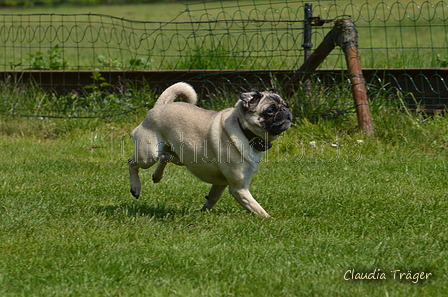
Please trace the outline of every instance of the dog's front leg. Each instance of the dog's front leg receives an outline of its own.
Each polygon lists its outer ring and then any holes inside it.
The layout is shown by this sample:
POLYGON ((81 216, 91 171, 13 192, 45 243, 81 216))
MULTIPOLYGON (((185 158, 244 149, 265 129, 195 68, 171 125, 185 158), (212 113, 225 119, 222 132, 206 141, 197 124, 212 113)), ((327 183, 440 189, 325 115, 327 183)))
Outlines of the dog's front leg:
POLYGON ((270 218, 270 216, 253 197, 247 188, 243 187, 233 187, 231 185, 229 191, 236 200, 247 210, 259 216, 267 218, 270 218))
POLYGON ((222 195, 222 194, 227 186, 228 185, 212 185, 211 189, 210 189, 209 193, 206 197, 207 201, 204 205, 201 210, 203 211, 207 210, 212 209, 212 208, 220 198, 222 195))

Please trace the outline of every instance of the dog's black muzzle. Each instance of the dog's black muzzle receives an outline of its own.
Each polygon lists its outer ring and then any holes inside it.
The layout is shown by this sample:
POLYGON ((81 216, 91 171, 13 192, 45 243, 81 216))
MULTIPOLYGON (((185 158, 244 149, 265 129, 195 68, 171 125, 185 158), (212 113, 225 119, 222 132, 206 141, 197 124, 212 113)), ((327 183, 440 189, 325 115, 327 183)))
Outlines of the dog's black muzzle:
POLYGON ((270 133, 274 135, 278 135, 290 128, 292 121, 292 115, 288 108, 284 106, 279 109, 279 110, 275 115, 271 124, 267 123, 266 128, 266 130, 270 133))

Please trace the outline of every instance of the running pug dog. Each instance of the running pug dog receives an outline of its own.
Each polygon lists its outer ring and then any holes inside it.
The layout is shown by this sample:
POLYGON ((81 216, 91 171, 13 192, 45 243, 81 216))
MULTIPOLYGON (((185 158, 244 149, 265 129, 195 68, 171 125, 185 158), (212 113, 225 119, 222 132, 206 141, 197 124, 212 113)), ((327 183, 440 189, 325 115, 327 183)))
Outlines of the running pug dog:
POLYGON ((162 179, 165 166, 170 162, 184 166, 198 178, 212 185, 202 210, 212 209, 228 185, 230 194, 247 210, 262 217, 271 217, 249 193, 249 186, 252 178, 262 157, 263 152, 272 146, 271 142, 291 126, 292 116, 289 110, 289 105, 273 90, 265 92, 254 91, 241 94, 240 99, 234 108, 227 109, 217 112, 200 108, 195 105, 197 101, 197 95, 192 87, 188 84, 181 82, 171 86, 164 91, 158 99, 153 109, 149 110, 145 119, 131 134, 134 140, 135 149, 134 156, 129 159, 130 186, 132 195, 138 198, 141 190, 141 184, 138 174, 140 168, 146 169, 160 161, 152 177, 155 184, 162 179), (183 97, 186 102, 173 102, 179 97, 183 97))

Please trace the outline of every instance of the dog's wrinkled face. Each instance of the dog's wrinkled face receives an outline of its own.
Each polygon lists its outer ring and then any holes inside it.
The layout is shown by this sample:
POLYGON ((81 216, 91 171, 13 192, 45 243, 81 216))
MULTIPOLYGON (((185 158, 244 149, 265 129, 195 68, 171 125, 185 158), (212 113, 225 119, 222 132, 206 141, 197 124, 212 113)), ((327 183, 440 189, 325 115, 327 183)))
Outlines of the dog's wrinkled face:
POLYGON ((273 135, 278 135, 291 127, 292 115, 289 109, 289 104, 281 98, 281 97, 274 89, 264 92, 253 91, 251 92, 241 94, 240 98, 246 111, 255 115, 256 115, 256 120, 262 129, 273 135))

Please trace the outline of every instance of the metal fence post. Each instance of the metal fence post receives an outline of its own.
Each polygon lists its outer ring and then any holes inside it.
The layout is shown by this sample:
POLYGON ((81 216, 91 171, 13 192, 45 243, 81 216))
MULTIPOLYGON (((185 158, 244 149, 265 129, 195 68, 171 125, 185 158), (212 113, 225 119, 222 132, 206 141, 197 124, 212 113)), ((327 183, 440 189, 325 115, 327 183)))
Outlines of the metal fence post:
POLYGON ((311 38, 312 34, 312 26, 310 21, 312 17, 312 4, 310 3, 305 3, 304 9, 305 13, 304 32, 304 41, 302 45, 305 51, 304 59, 307 60, 310 55, 311 49, 313 45, 312 42, 311 38))
MULTIPOLYGON (((305 19, 304 26, 304 41, 302 45, 304 49, 304 63, 305 63, 307 59, 308 59, 311 53, 312 45, 313 47, 311 36, 312 38, 312 26, 311 22, 312 18, 312 3, 305 3, 304 10, 304 15, 305 19)), ((306 79, 303 83, 303 85, 304 95, 310 97, 312 92, 312 86, 311 81, 310 79, 306 79)))

